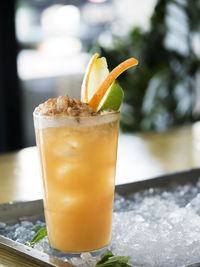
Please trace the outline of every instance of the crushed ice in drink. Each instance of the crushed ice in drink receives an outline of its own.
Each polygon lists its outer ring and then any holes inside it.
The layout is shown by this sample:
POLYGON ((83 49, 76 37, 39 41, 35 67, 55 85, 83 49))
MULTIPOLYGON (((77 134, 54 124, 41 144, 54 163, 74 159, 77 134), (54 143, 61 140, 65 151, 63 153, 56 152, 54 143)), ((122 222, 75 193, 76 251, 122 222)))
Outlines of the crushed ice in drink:
MULTIPOLYGON (((112 239, 109 247, 115 255, 128 255, 132 257, 129 263, 135 266, 152 267, 150 266, 168 267, 185 266, 200 261, 200 178, 195 186, 190 184, 179 186, 174 186, 170 189, 164 189, 153 188, 132 194, 125 198, 117 194, 115 196, 113 223, 112 239)), ((24 244, 26 242, 31 240, 35 234, 33 230, 35 225, 45 224, 41 221, 31 222, 27 220, 20 220, 16 225, 11 225, 0 222, 0 234, 24 244)), ((92 257, 90 253, 83 253, 80 258, 74 257, 70 259, 66 257, 60 256, 63 261, 68 261, 79 267, 94 266, 97 260, 97 257, 92 257)), ((52 253, 47 236, 35 244, 34 248, 47 253, 52 253)))

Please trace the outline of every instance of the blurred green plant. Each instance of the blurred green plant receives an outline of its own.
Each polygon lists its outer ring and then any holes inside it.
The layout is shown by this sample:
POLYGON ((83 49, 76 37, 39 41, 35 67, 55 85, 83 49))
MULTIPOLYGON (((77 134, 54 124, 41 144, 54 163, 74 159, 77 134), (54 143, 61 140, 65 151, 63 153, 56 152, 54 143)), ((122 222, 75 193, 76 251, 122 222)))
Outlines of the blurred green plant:
POLYGON ((119 82, 125 92, 124 102, 121 112, 121 125, 123 130, 128 131, 153 130, 159 130, 164 129, 170 126, 184 124, 195 121, 200 118, 199 112, 194 112, 197 96, 197 75, 200 74, 200 56, 195 52, 194 39, 198 36, 198 32, 200 27, 200 2, 195 0, 186 1, 172 0, 158 0, 151 18, 149 31, 145 31, 138 27, 134 27, 126 37, 112 36, 112 47, 108 48, 97 43, 93 45, 92 52, 97 52, 106 57, 110 68, 113 68, 127 57, 134 57, 139 60, 139 64, 137 68, 130 69, 119 77, 119 82), (169 44, 173 38, 173 44, 176 40, 176 48, 169 44))

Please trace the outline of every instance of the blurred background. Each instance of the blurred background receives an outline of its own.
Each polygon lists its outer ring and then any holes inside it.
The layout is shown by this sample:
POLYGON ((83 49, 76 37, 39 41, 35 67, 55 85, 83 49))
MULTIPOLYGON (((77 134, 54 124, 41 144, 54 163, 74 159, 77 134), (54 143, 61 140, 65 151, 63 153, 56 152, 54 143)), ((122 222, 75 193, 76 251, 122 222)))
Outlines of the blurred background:
POLYGON ((98 52, 107 59, 110 70, 122 61, 129 57, 136 57, 140 63, 137 68, 132 68, 120 76, 119 81, 125 93, 124 102, 121 109, 121 130, 127 132, 152 131, 160 131, 176 125, 189 124, 200 119, 200 0, 146 0, 140 1, 132 0, 10 0, 1 4, 0 13, 0 152, 10 151, 29 146, 35 145, 32 112, 36 106, 47 99, 55 96, 68 94, 72 97, 79 98, 82 78, 91 53, 98 52))

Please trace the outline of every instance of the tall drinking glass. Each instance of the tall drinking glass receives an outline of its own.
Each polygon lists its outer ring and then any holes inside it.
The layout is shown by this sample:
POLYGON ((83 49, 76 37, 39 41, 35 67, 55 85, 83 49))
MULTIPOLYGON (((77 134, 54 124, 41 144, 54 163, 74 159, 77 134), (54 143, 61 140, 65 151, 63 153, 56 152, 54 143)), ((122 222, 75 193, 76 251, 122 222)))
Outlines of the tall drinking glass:
POLYGON ((104 247, 110 242, 111 234, 112 215, 115 181, 115 176, 119 121, 119 112, 109 112, 103 115, 90 116, 86 117, 60 116, 46 116, 34 114, 34 121, 37 145, 39 149, 40 155, 44 193, 44 207, 49 241, 51 246, 56 249, 66 252, 75 253, 98 250, 104 247))

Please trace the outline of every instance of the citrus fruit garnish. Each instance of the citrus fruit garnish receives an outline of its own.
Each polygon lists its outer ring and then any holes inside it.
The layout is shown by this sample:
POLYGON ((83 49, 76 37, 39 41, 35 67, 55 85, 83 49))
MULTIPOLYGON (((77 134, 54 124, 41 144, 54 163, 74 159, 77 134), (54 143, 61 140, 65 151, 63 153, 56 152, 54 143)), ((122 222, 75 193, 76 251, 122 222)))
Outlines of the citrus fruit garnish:
POLYGON ((89 78, 91 78, 91 75, 90 75, 97 58, 98 58, 99 54, 97 53, 93 55, 88 64, 85 74, 82 85, 81 90, 81 100, 82 102, 86 102, 87 104, 88 100, 88 86, 89 78))
POLYGON ((115 81, 114 81, 105 94, 100 102, 99 107, 98 105, 98 110, 103 110, 110 109, 118 111, 120 107, 122 103, 124 95, 124 93, 120 85, 115 81))
POLYGON ((121 63, 116 67, 109 73, 106 60, 104 57, 98 59, 98 54, 95 54, 90 61, 88 65, 86 73, 83 81, 81 93, 81 100, 89 104, 92 108, 96 110, 111 109, 118 110, 122 102, 123 98, 123 91, 119 85, 115 81, 118 76, 123 72, 129 68, 133 66, 138 64, 138 62, 135 58, 131 58, 121 63))

